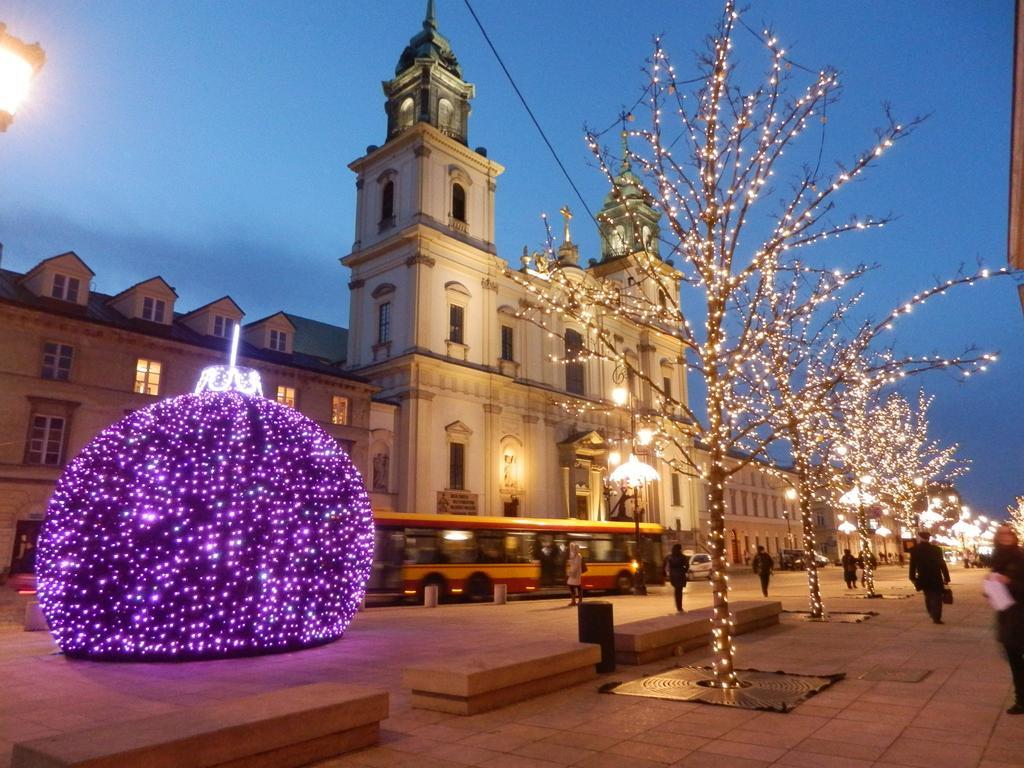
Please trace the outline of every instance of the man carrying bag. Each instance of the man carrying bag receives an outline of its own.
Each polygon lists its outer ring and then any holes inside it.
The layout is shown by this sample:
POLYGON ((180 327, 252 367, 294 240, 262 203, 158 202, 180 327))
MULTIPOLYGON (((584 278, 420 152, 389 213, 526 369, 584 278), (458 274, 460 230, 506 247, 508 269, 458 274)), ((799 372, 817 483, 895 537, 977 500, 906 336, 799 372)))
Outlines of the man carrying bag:
MULTIPOLYGON (((927 611, 935 624, 942 624, 942 607, 946 586, 950 580, 949 572, 940 548, 930 543, 930 533, 922 530, 918 535, 919 541, 911 551, 908 575, 917 590, 923 592, 927 611)), ((948 602, 952 602, 952 593, 950 593, 948 602)))

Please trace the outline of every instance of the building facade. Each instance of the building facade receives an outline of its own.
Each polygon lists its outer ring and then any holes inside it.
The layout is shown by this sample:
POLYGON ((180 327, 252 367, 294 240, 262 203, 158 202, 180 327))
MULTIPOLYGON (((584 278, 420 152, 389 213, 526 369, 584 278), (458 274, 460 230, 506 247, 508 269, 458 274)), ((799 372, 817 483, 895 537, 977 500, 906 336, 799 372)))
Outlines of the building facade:
MULTIPOLYGON (((397 469, 397 507, 402 511, 606 519, 620 496, 607 479, 628 436, 629 418, 610 406, 617 372, 605 362, 574 357, 586 346, 585 329, 557 319, 545 330, 521 316, 530 299, 529 282, 543 280, 547 259, 525 257, 513 273, 494 245, 497 186, 504 167, 468 143, 468 118, 475 87, 465 81, 454 53, 430 12, 399 59, 394 78, 384 84, 387 138, 348 166, 356 173, 355 243, 341 262, 351 270, 351 309, 347 368, 380 388, 379 397, 398 404, 390 454, 397 469)), ((624 291, 647 291, 634 261, 640 251, 657 256, 657 215, 636 187, 620 201, 607 200, 600 219, 608 231, 603 251, 584 272, 619 282, 624 291)), ((686 386, 679 341, 608 321, 623 349, 645 375, 655 377, 685 402, 686 386)), ((654 483, 643 503, 646 520, 685 530, 696 529, 696 486, 681 475, 674 477, 652 452, 645 458, 660 470, 664 482, 654 483)), ((557 258, 560 265, 577 267, 579 258, 567 224, 557 258)), ((634 382, 634 404, 640 412, 661 407, 656 393, 634 382)))
MULTIPOLYGON (((0 269, 0 436, 0 573, 31 571, 34 544, 50 495, 65 465, 95 435, 130 412, 169 396, 193 392, 203 367, 225 362, 232 327, 243 320, 244 312, 227 296, 187 313, 175 312, 176 292, 158 276, 111 296, 90 289, 95 273, 72 251, 45 260, 24 274, 0 269)), ((345 447, 375 493, 374 503, 388 505, 393 482, 386 462, 371 452, 384 441, 395 408, 370 399, 376 390, 370 383, 341 369, 347 342, 345 329, 281 312, 244 325, 238 363, 259 369, 266 396, 296 408, 320 424, 345 447)))

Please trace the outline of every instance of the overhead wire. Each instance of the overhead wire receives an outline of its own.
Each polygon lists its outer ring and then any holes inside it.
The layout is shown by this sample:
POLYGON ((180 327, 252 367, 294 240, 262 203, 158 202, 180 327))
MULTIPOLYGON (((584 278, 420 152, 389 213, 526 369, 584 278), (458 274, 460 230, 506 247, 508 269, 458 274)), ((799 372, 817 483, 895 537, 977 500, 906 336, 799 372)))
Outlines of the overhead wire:
POLYGON ((463 0, 466 6, 516 94, 562 173, 588 215, 595 224, 599 226, 596 218, 547 136, 539 121, 530 107, 512 75, 500 55, 469 0, 463 0))

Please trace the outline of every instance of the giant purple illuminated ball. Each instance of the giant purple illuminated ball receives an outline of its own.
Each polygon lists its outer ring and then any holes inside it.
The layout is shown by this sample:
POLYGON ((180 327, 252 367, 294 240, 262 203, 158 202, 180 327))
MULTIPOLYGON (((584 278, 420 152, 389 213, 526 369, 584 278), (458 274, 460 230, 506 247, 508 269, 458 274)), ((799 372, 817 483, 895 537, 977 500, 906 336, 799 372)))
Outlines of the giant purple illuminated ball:
POLYGON ((171 398, 126 416, 92 440, 65 470, 51 500, 38 546, 37 571, 40 602, 59 647, 67 656, 135 661, 205 659, 283 651, 316 645, 341 637, 360 604, 371 565, 373 541, 372 514, 362 478, 337 442, 315 423, 293 409, 258 396, 234 391, 208 391, 171 398))

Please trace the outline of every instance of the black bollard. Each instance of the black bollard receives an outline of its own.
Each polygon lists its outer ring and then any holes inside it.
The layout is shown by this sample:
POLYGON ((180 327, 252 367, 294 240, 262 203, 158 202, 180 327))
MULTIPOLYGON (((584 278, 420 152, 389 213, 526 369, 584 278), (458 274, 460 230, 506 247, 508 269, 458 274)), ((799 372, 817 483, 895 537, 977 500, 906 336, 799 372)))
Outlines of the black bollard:
POLYGON ((580 642, 594 643, 601 645, 601 662, 595 666, 599 673, 614 672, 616 665, 614 638, 613 603, 606 601, 586 601, 580 603, 578 610, 578 626, 580 642))

